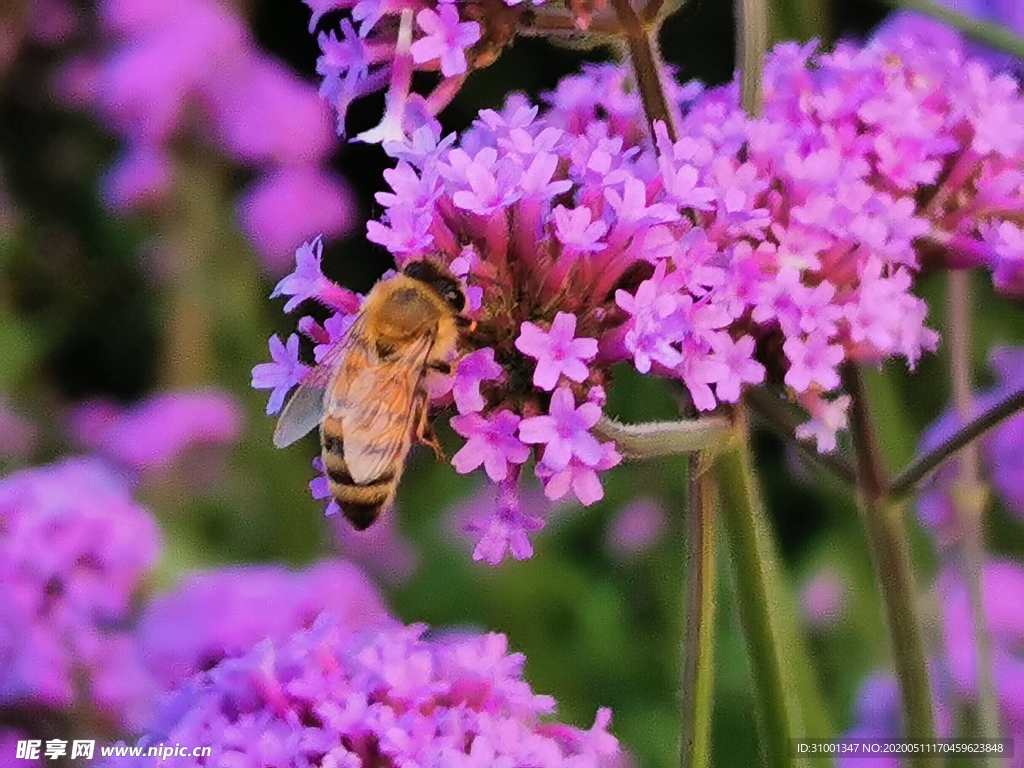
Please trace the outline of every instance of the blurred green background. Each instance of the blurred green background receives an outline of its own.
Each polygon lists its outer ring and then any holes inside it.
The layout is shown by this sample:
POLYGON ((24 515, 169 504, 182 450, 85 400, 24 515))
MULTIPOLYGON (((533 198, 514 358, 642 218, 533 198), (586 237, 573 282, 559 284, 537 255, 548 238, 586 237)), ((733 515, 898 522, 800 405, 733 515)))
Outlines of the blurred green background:
MULTIPOLYGON (((303 564, 338 549, 335 533, 306 488, 316 447, 313 437, 285 452, 269 443, 274 421, 264 415, 266 395, 249 390, 251 367, 267 359, 266 340, 273 333, 290 334, 292 321, 267 297, 273 285, 235 227, 234 201, 247 173, 197 147, 181 147, 184 168, 172 208, 153 218, 116 218, 98 201, 98 177, 117 152, 117 140, 94 123, 45 98, 44 77, 60 49, 29 49, 0 85, 0 173, 16 214, 0 230, 0 390, 43 431, 32 461, 47 461, 68 451, 61 414, 70 402, 99 395, 129 402, 166 387, 216 384, 240 398, 249 418, 220 483, 197 494, 172 475, 145 489, 145 500, 163 524, 166 548, 154 589, 169 586, 184 568, 253 561, 303 564), (168 279, 152 234, 171 230, 186 244, 168 279)), ((614 709, 613 729, 644 766, 671 766, 677 755, 678 668, 683 624, 685 462, 675 459, 623 466, 608 474, 605 500, 587 510, 557 516, 537 539, 534 559, 495 568, 470 561, 470 546, 450 533, 449 511, 479 487, 421 450, 414 455, 399 494, 400 532, 418 552, 418 569, 403 584, 383 584, 395 612, 405 620, 501 631, 528 657, 527 676, 536 690, 558 698, 561 718, 586 726, 600 705, 614 709), (639 488, 667 511, 668 529, 650 549, 634 557, 615 556, 605 543, 615 512, 637 498, 639 488)), ((855 689, 868 671, 888 665, 881 611, 855 509, 846 490, 800 464, 776 437, 760 429, 755 436, 759 464, 787 573, 795 590, 820 573, 838 576, 843 601, 833 621, 807 628, 831 722, 839 729, 848 725, 855 689)), ((720 599, 714 729, 716 765, 733 766, 752 763, 756 748, 749 674, 723 557, 719 558, 720 599)), ((869 380, 890 468, 910 459, 922 428, 940 413, 947 400, 946 362, 940 350, 912 376, 896 365, 869 380)), ((541 93, 585 59, 603 59, 604 51, 579 52, 523 39, 491 68, 474 75, 442 118, 447 129, 463 128, 479 108, 498 106, 511 90, 541 93)), ((716 84, 728 78, 733 67, 731 3, 699 0, 681 8, 663 29, 664 55, 684 76, 716 84)), ((884 5, 856 0, 778 0, 772 4, 774 39, 824 39, 863 34, 884 17, 884 5)), ((297 0, 261 0, 241 4, 259 43, 312 81, 317 47, 306 31, 308 12, 297 0)), ((985 355, 990 346, 1024 340, 1024 316, 978 277, 975 361, 979 382, 985 382, 985 355)), ((386 254, 365 242, 361 224, 349 238, 327 243, 324 271, 346 286, 364 292, 389 265, 386 254)), ((622 371, 611 393, 609 411, 629 423, 675 417, 675 402, 664 384, 622 371)), ((372 201, 388 162, 377 146, 339 143, 333 162, 359 193, 361 221, 380 212, 372 201)), ((1000 551, 1024 553, 1024 531, 996 509, 993 540, 1000 551)), ((352 134, 375 123, 383 103, 374 97, 352 109, 352 134)), ((933 301, 932 326, 942 328, 942 284, 926 278, 921 288, 933 301)), ((933 564, 924 534, 914 542, 924 575, 933 564)), ((445 426, 440 437, 450 456, 459 443, 445 426)))

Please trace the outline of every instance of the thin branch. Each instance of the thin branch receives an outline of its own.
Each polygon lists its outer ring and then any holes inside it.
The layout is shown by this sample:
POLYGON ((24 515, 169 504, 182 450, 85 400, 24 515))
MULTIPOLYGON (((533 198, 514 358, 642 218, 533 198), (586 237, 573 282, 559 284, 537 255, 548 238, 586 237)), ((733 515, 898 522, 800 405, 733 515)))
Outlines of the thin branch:
POLYGON ((843 380, 844 388, 851 398, 850 417, 850 428, 854 442, 854 447, 857 459, 857 479, 859 488, 872 499, 878 499, 885 495, 889 485, 883 465, 875 427, 867 406, 867 394, 860 373, 855 364, 849 363, 843 368, 843 380))
POLYGON ((820 466, 848 485, 853 486, 856 481, 856 471, 852 464, 843 456, 835 452, 825 453, 819 452, 814 441, 798 439, 795 434, 799 423, 782 401, 764 388, 758 387, 748 389, 745 395, 746 402, 760 416, 786 441, 794 445, 805 459, 820 466))
POLYGON ((608 43, 622 35, 621 24, 615 16, 604 11, 592 14, 589 25, 586 30, 580 30, 575 15, 563 7, 552 4, 546 4, 532 9, 532 13, 517 28, 517 34, 533 37, 549 37, 571 39, 593 39, 608 43))
POLYGON ((918 483, 952 457, 965 446, 1012 416, 1024 411, 1024 388, 1011 394, 987 410, 981 413, 942 444, 916 458, 891 481, 888 494, 894 498, 901 498, 913 492, 918 483))
MULTIPOLYGON (((847 364, 843 371, 844 386, 851 398, 850 419, 858 462, 858 501, 877 580, 882 595, 892 655, 900 690, 905 736, 914 739, 935 739, 936 733, 932 695, 925 648, 923 627, 919 611, 916 588, 902 508, 886 495, 888 484, 882 464, 876 432, 867 405, 866 392, 858 370, 853 364, 847 364)), ((918 768, 925 768, 934 762, 931 757, 919 755, 910 758, 911 764, 918 768)))
MULTIPOLYGON (((999 739, 1000 733, 998 701, 993 679, 991 638, 987 630, 984 613, 981 578, 984 555, 983 517, 985 506, 985 495, 981 477, 978 446, 975 441, 963 446, 958 464, 953 503, 959 529, 959 567, 968 590, 971 613, 977 686, 977 701, 976 708, 978 736, 985 739, 999 739)), ((965 423, 974 416, 974 396, 971 378, 970 349, 971 344, 970 277, 963 271, 952 271, 947 275, 948 332, 950 356, 950 373, 956 411, 965 423)), ((993 768, 997 768, 1000 759, 986 756, 986 762, 993 768)))
POLYGON ((627 460, 639 460, 665 456, 677 456, 705 450, 712 450, 719 446, 730 433, 730 422, 725 416, 705 416, 700 418, 674 422, 657 422, 634 425, 622 424, 604 416, 593 429, 600 438, 614 441, 620 454, 627 460))
POLYGON ((662 77, 663 67, 654 32, 645 25, 633 8, 629 0, 610 0, 622 28, 645 114, 648 120, 652 141, 654 136, 654 125, 656 121, 664 122, 670 139, 674 142, 678 137, 672 110, 666 95, 662 77))
POLYGON ((1024 39, 1005 28, 995 24, 983 22, 925 0, 885 0, 888 4, 894 7, 920 12, 937 19, 960 31, 966 36, 978 42, 1007 52, 1019 58, 1024 58, 1024 39))
POLYGON ((763 99, 762 76, 768 40, 768 7, 767 0, 735 0, 736 60, 741 78, 741 106, 752 117, 760 117, 763 109, 763 99))

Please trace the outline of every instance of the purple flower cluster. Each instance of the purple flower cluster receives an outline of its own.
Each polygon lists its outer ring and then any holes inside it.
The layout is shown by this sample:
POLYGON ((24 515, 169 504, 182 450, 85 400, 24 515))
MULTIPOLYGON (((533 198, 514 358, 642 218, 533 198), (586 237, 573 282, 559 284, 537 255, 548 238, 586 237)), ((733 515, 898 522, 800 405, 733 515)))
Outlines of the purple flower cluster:
MULTIPOLYGON (((1024 612, 1019 596, 1024 586, 1024 570, 1019 563, 995 560, 986 563, 982 571, 983 612, 992 641, 993 675, 1003 728, 1003 736, 1019 742, 1024 736, 1024 667, 1018 653, 1024 634, 1024 612)), ((930 665, 938 729, 941 736, 950 736, 953 730, 953 710, 958 702, 972 703, 977 697, 973 618, 967 588, 959 574, 950 569, 941 574, 936 584, 936 590, 942 609, 943 638, 941 652, 930 665)), ((891 675, 880 673, 869 678, 861 688, 854 727, 846 736, 862 738, 898 738, 902 733, 897 682, 891 675)), ((880 758, 873 762, 854 758, 836 763, 843 768, 859 765, 897 768, 897 760, 880 758)), ((1024 755, 1017 749, 1010 764, 1015 768, 1024 767, 1024 755)))
POLYGON ((150 516, 132 500, 124 483, 97 460, 70 460, 54 465, 16 472, 0 481, 0 706, 35 705, 59 710, 77 706, 118 723, 131 722, 140 705, 138 698, 146 689, 137 685, 136 670, 122 661, 130 657, 131 639, 124 627, 135 594, 156 557, 159 545, 158 531, 150 516))
POLYGON ((162 691, 173 689, 198 672, 212 668, 225 659, 244 655, 253 645, 265 639, 281 643, 298 630, 310 627, 321 612, 329 611, 347 632, 392 623, 379 592, 358 568, 343 561, 327 561, 296 573, 277 566, 236 566, 189 574, 172 590, 149 600, 134 632, 141 662, 162 691))
POLYGON ((143 473, 168 467, 199 446, 210 445, 230 445, 238 438, 243 425, 244 416, 238 403, 226 393, 211 389, 161 392, 127 408, 102 400, 87 402, 76 407, 70 417, 71 433, 80 444, 113 461, 117 466, 143 473))
MULTIPOLYGON (((973 57, 985 60, 993 69, 1024 73, 1024 61, 1009 54, 963 38, 958 31, 935 18, 912 12, 907 11, 893 14, 884 25, 888 33, 899 33, 904 29, 915 35, 923 35, 931 39, 937 44, 949 48, 965 46, 968 53, 973 57)), ((1019 35, 1024 32, 1024 7, 1015 0, 939 0, 938 4, 956 12, 984 22, 1001 26, 1019 35)))
MULTIPOLYGON (((992 644, 993 679, 1006 731, 1017 738, 1024 736, 1024 663, 1019 652, 1024 636, 1024 605, 1019 597, 1024 586, 1024 568, 1018 562, 995 560, 986 564, 982 571, 982 607, 992 644)), ((972 612, 967 587, 958 574, 948 571, 940 576, 938 589, 942 599, 945 654, 948 675, 955 692, 969 700, 975 700, 977 693, 977 680, 972 612)), ((1024 765, 1024 755, 1016 755, 1017 765, 1024 765)))
MULTIPOLYGON (((555 702, 533 694, 521 675, 523 656, 508 653, 504 636, 463 633, 426 638, 424 627, 405 627, 392 619, 374 586, 358 568, 342 561, 324 562, 297 573, 273 566, 240 566, 190 575, 174 590, 151 599, 139 614, 131 609, 139 587, 160 547, 154 521, 129 497, 125 483, 99 460, 75 460, 15 473, 0 481, 0 707, 84 714, 102 733, 133 731, 152 721, 151 739, 213 745, 214 757, 206 764, 285 765, 444 765, 619 766, 624 759, 616 739, 607 732, 611 714, 601 709, 592 729, 582 730, 546 720, 555 702)), ((0 728, 0 764, 14 757, 14 740, 32 736, 0 728)))
MULTIPOLYGON (((242 657, 227 660, 196 677, 163 702, 147 738, 148 742, 210 744, 214 754, 203 760, 172 758, 165 764, 173 765, 378 766, 392 768, 399 766, 566 766, 594 768, 622 765, 625 759, 616 739, 607 731, 611 713, 600 709, 593 728, 584 730, 544 720, 555 707, 552 698, 534 694, 521 676, 523 655, 508 653, 506 637, 498 634, 427 637, 421 625, 352 633, 326 612, 311 629, 297 633, 286 642, 263 641, 242 657)), ((151 758, 137 760, 134 765, 153 764, 151 758)))
POLYGON ((324 165, 334 146, 329 114, 315 90, 257 47, 241 20, 224 5, 210 0, 183 0, 171 3, 104 0, 98 8, 110 44, 93 59, 73 62, 64 74, 64 94, 97 110, 126 141, 127 148, 106 179, 106 200, 116 210, 161 202, 171 191, 176 171, 172 148, 175 139, 197 137, 214 145, 229 158, 260 173, 240 202, 241 226, 268 267, 278 273, 285 257, 314 230, 343 235, 353 223, 351 194, 344 182, 324 165))
MULTIPOLYGON (((999 231, 1001 256, 987 259, 999 285, 1012 290, 1015 260, 1024 254, 1012 245, 1019 208, 1024 177, 1014 167, 1024 155, 1024 102, 1015 83, 954 51, 941 51, 914 37, 899 36, 858 47, 843 43, 831 54, 815 54, 813 46, 780 45, 765 66, 765 118, 751 121, 739 107, 737 84, 704 92, 696 84, 669 93, 683 114, 676 142, 659 126, 654 144, 647 139, 642 107, 620 67, 594 66, 561 82, 543 110, 514 95, 502 111, 486 110, 460 138, 445 137, 431 120, 412 130, 407 140, 384 143, 397 165, 384 175, 392 190, 377 194, 385 213, 368 224, 368 238, 390 250, 399 266, 425 256, 440 261, 465 282, 469 315, 478 322, 451 379, 435 393, 437 402, 454 404, 453 429, 468 442, 452 459, 459 473, 481 468, 503 490, 489 530, 496 538, 487 550, 526 554, 525 533, 543 522, 520 514, 510 491, 530 457, 550 499, 572 494, 586 505, 603 497, 599 475, 621 461, 614 445, 595 435, 614 365, 629 361, 638 371, 679 379, 701 412, 738 401, 744 387, 779 380, 811 416, 799 433, 831 451, 850 400, 839 394, 839 368, 846 360, 874 364, 901 355, 912 366, 938 339, 925 325, 926 303, 911 292, 914 276, 943 240, 951 254, 970 239, 976 252, 999 231)), ((320 241, 301 247, 296 268, 273 292, 288 299, 287 312, 313 298, 337 313, 322 326, 305 316, 297 326, 320 347, 342 337, 361 299, 326 280, 320 270, 320 241)), ((271 413, 309 369, 298 357, 298 336, 271 342, 273 362, 256 367, 253 386, 272 389, 271 413)))
MULTIPOLYGON (((1005 503, 1008 510, 1024 520, 1024 414, 1018 414, 1002 422, 979 441, 982 458, 981 466, 996 493, 1005 503)), ((945 550, 959 542, 960 532, 954 502, 955 487, 959 470, 958 461, 952 460, 945 463, 934 475, 918 498, 917 511, 919 519, 932 533, 940 550, 945 550)), ((989 359, 996 374, 996 386, 975 395, 974 406, 978 411, 991 407, 1007 396, 1024 388, 1024 348, 996 348, 989 359)), ((949 410, 926 430, 922 437, 921 450, 927 451, 938 447, 963 425, 963 420, 956 411, 949 410)))

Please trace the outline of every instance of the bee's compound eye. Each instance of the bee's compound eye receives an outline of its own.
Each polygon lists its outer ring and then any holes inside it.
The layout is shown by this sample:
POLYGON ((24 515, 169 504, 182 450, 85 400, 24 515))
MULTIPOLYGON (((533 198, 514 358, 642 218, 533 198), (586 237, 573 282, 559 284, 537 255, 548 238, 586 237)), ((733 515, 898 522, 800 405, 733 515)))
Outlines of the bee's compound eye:
POLYGON ((443 281, 442 285, 438 285, 438 289, 446 303, 456 311, 459 312, 463 310, 465 306, 465 297, 460 289, 449 281, 443 281))
POLYGON ((424 279, 428 277, 428 268, 425 262, 421 261, 412 261, 404 267, 403 272, 405 275, 414 279, 424 279))

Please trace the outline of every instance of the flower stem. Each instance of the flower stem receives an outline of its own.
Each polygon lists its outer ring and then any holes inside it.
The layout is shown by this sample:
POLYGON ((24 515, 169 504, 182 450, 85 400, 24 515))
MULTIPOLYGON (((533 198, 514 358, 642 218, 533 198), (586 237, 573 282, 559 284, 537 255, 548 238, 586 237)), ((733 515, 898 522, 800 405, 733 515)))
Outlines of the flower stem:
MULTIPOLYGON (((977 710, 978 738, 997 740, 1000 736, 998 703, 992 675, 992 649, 983 608, 982 571, 984 556, 983 523, 986 495, 981 476, 977 442, 966 444, 961 451, 953 499, 960 535, 960 570, 968 591, 973 628, 974 658, 977 680, 977 710)), ((966 423, 973 415, 973 398, 970 367, 970 339, 971 331, 969 274, 953 270, 947 277, 949 314, 950 368, 955 405, 962 420, 966 423)), ((1001 763, 996 757, 985 761, 995 767, 1001 763)))
POLYGON ((215 253, 214 243, 223 224, 210 213, 219 209, 221 190, 189 163, 180 160, 176 163, 175 174, 177 181, 175 201, 167 228, 170 245, 160 246, 174 252, 162 257, 174 264, 176 271, 169 294, 168 311, 164 323, 166 331, 160 369, 161 386, 182 387, 208 383, 214 375, 214 322, 209 293, 209 264, 215 253))
POLYGON ((1019 58, 1024 58, 1024 38, 998 25, 976 20, 968 16, 948 9, 928 0, 885 0, 889 5, 922 13, 937 19, 960 31, 966 36, 978 42, 1010 53, 1019 58))
POLYGON ((563 7, 553 4, 545 4, 532 9, 530 16, 517 27, 517 34, 531 37, 560 38, 575 41, 591 40, 597 43, 607 43, 621 35, 621 25, 617 18, 605 12, 597 12, 592 14, 589 26, 584 32, 579 28, 574 14, 563 7))
POLYGON ((971 442, 1009 418, 1024 411, 1024 388, 1012 393, 985 411, 981 412, 962 427, 947 440, 932 450, 918 456, 889 483, 889 495, 894 498, 900 498, 914 491, 916 484, 971 442))
POLYGON ((781 630, 778 625, 781 603, 781 587, 775 583, 777 572, 772 555, 771 539, 755 485, 742 413, 738 411, 732 438, 727 448, 719 453, 712 467, 729 544, 740 620, 754 679, 756 711, 765 763, 769 766, 791 766, 795 762, 790 753, 790 739, 799 735, 795 730, 797 717, 797 693, 793 687, 795 680, 784 673, 781 630))
MULTIPOLYGON (((883 600, 895 668, 900 688, 903 716, 907 739, 936 739, 931 689, 921 621, 908 542, 904 528, 903 507, 886 495, 887 483, 874 427, 867 407, 866 394, 859 372, 852 364, 844 369, 844 385, 851 398, 850 420, 858 464, 858 501, 870 551, 883 600)), ((911 757, 911 763, 922 768, 931 764, 931 757, 911 757)))
POLYGON ((710 765, 711 755, 710 725, 713 708, 714 663, 714 635, 716 608, 715 547, 716 516, 714 487, 696 454, 689 459, 689 494, 687 528, 687 584, 683 618, 685 626, 683 645, 681 685, 681 727, 680 768, 699 768, 710 765))
POLYGON ((662 80, 663 67, 656 39, 656 27, 646 26, 633 8, 629 0, 610 0, 622 28, 645 114, 647 118, 651 136, 653 139, 655 122, 660 121, 664 122, 670 139, 674 142, 678 137, 672 108, 667 98, 662 80))
POLYGON ((850 486, 856 483, 856 470, 845 457, 837 451, 826 453, 819 452, 813 440, 799 440, 795 435, 799 422, 787 408, 784 401, 763 387, 752 387, 745 394, 746 403, 759 415, 785 440, 795 445, 805 459, 819 465, 850 486))
POLYGON ((595 433, 605 440, 613 440, 620 454, 627 460, 640 460, 664 456, 677 456, 716 448, 728 434, 730 429, 728 420, 721 416, 707 416, 674 422, 654 422, 635 425, 628 425, 603 417, 594 428, 595 433))
POLYGON ((736 62, 741 74, 741 106, 752 117, 760 117, 763 107, 762 75, 768 40, 768 9, 767 0, 735 0, 736 52, 736 62))

